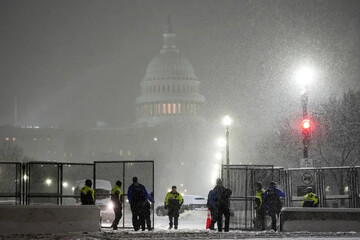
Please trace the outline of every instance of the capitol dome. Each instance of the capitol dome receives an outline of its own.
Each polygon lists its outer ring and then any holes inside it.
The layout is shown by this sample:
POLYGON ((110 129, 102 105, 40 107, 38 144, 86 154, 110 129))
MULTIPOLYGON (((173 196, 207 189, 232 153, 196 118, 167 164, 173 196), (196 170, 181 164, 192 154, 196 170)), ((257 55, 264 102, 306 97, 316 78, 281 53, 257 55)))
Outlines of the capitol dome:
POLYGON ((167 78, 168 79, 180 79, 197 80, 192 66, 188 60, 175 51, 166 51, 152 59, 147 68, 146 73, 144 80, 148 81, 167 78))
POLYGON ((194 72, 194 70, 188 59, 180 55, 175 43, 175 34, 168 30, 168 32, 163 34, 164 40, 164 44, 159 55, 151 60, 147 68, 145 76, 141 82, 141 95, 136 100, 137 107, 136 111, 137 119, 135 126, 155 126, 163 122, 184 122, 191 121, 193 122, 204 121, 200 111, 201 105, 205 102, 205 98, 199 93, 199 87, 200 83, 194 72))

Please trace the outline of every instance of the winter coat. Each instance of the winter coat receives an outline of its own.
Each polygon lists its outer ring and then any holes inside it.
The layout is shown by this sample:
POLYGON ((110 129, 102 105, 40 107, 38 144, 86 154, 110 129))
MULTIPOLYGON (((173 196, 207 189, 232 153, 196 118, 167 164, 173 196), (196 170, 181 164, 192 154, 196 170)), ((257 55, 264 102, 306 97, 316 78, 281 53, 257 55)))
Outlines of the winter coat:
POLYGON ((127 195, 129 202, 131 206, 135 204, 136 205, 143 205, 145 201, 145 200, 149 200, 150 202, 154 203, 154 201, 153 199, 147 191, 145 187, 141 184, 137 183, 133 183, 133 184, 129 186, 127 195))
POLYGON ((86 185, 83 185, 85 186, 81 188, 81 196, 80 194, 82 205, 93 205, 95 204, 94 195, 94 190, 86 185))
POLYGON ((113 202, 114 208, 121 208, 122 206, 122 193, 121 188, 117 185, 115 185, 111 191, 111 201, 113 202))
POLYGON ((256 192, 256 200, 255 198, 256 207, 254 208, 259 209, 263 208, 264 195, 265 191, 266 190, 262 189, 256 192))
POLYGON ((317 207, 318 205, 318 198, 316 194, 312 193, 309 193, 305 195, 302 200, 302 207, 317 207))
POLYGON ((275 187, 277 186, 272 186, 265 190, 264 197, 264 207, 268 210, 269 214, 276 214, 280 213, 282 207, 282 203, 280 199, 280 197, 284 198, 285 196, 285 194, 279 189, 275 187))
POLYGON ((230 197, 232 193, 232 191, 231 190, 224 187, 223 185, 219 184, 220 185, 216 185, 213 190, 209 194, 210 196, 208 201, 210 206, 213 208, 219 209, 220 208, 229 208, 230 206, 230 197))
POLYGON ((165 198, 165 207, 169 209, 180 209, 180 208, 183 203, 183 199, 180 193, 176 192, 175 193, 171 192, 168 192, 165 198))

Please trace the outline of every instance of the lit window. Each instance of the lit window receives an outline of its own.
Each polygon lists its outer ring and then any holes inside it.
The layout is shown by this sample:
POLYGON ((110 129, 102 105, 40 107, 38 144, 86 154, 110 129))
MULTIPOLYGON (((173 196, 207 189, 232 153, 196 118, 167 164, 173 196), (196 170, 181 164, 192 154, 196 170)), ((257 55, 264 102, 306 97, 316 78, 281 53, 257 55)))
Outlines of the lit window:
POLYGON ((14 137, 13 136, 12 141, 16 141, 16 138, 14 137))
POLYGON ((8 137, 6 137, 5 140, 8 141, 11 139, 8 137))
POLYGON ((168 103, 168 113, 171 114, 172 113, 171 110, 171 105, 172 104, 168 103))
POLYGON ((173 112, 175 115, 177 111, 176 110, 176 105, 177 104, 173 103, 173 112))
POLYGON ((166 104, 163 104, 163 114, 166 114, 166 104))

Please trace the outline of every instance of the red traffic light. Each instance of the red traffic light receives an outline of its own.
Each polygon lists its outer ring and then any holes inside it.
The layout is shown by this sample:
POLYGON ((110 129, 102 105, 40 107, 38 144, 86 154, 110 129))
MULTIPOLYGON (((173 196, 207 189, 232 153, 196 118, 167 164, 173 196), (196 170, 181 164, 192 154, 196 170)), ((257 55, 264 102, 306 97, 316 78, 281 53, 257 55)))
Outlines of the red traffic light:
POLYGON ((306 130, 310 128, 310 120, 308 119, 304 119, 302 122, 302 127, 305 131, 306 130))

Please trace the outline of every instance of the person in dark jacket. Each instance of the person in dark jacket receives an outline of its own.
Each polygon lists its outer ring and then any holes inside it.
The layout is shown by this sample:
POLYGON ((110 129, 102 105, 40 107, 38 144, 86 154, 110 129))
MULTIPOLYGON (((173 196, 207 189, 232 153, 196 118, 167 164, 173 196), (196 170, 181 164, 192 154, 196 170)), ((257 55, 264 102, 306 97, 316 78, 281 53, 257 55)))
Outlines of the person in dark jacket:
POLYGON ((80 193, 81 191, 80 197, 82 205, 93 205, 95 204, 94 191, 91 187, 92 187, 92 181, 89 179, 88 178, 85 182, 85 185, 81 188, 80 193))
POLYGON ((165 198, 165 209, 168 209, 169 225, 169 229, 172 229, 173 225, 175 230, 178 229, 178 223, 179 211, 183 203, 183 199, 180 193, 177 192, 177 190, 176 186, 172 186, 172 190, 169 192, 167 194, 165 198))
POLYGON ((142 184, 138 183, 138 181, 137 177, 133 177, 133 184, 130 185, 128 189, 128 198, 130 205, 132 213, 132 221, 135 232, 139 230, 141 225, 142 231, 145 231, 144 207, 145 201, 148 200, 154 203, 153 199, 149 194, 146 189, 142 184))
POLYGON ((214 210, 214 219, 211 220, 211 222, 210 226, 213 230, 215 222, 217 222, 218 230, 220 232, 222 232, 222 215, 226 216, 225 217, 225 226, 224 228, 225 232, 229 232, 230 214, 230 197, 232 193, 233 192, 229 189, 225 188, 222 183, 222 181, 219 177, 216 182, 216 185, 212 191, 209 202, 211 206, 214 210))
POLYGON ((211 230, 215 230, 215 228, 214 227, 217 220, 217 216, 215 212, 215 208, 210 204, 210 198, 212 197, 213 191, 214 190, 210 190, 208 194, 207 202, 207 206, 210 212, 211 218, 211 222, 209 228, 211 230))
POLYGON ((264 202, 264 195, 265 191, 262 186, 262 184, 261 182, 257 182, 256 185, 256 190, 255 205, 256 215, 255 224, 255 228, 261 230, 265 230, 265 216, 266 210, 265 210, 263 202, 264 202))
MULTIPOLYGON (((144 206, 144 215, 145 221, 148 231, 152 231, 153 229, 151 225, 151 211, 152 207, 150 201, 148 200, 146 200, 144 206)), ((154 197, 153 192, 150 193, 152 194, 150 194, 153 199, 154 197)))
POLYGON ((280 216, 278 216, 280 212, 282 207, 282 203, 280 198, 285 198, 285 194, 279 189, 277 188, 276 183, 272 181, 270 184, 269 188, 266 189, 264 195, 264 201, 265 207, 269 215, 272 219, 272 228, 275 232, 276 230, 276 225, 277 221, 276 218, 280 216))
POLYGON ((122 182, 118 180, 115 185, 111 191, 111 200, 113 205, 114 215, 115 213, 115 218, 111 226, 114 230, 117 230, 117 226, 122 216, 122 208, 123 196, 121 188, 122 184, 122 182))
POLYGON ((317 195, 313 193, 313 191, 312 187, 308 187, 307 190, 307 194, 303 197, 302 202, 302 207, 317 207, 318 205, 318 199, 317 195))

